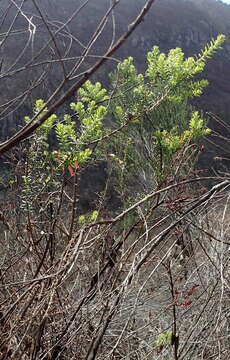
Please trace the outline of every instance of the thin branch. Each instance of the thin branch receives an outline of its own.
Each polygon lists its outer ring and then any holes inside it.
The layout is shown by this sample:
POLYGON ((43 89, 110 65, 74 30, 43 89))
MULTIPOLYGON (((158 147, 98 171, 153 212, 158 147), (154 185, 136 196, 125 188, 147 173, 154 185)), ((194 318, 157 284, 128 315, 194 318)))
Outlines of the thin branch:
MULTIPOLYGON (((142 21, 156 0, 148 0, 143 8, 133 23, 128 26, 128 30, 119 38, 112 48, 108 50, 96 64, 92 66, 92 68, 85 73, 80 80, 67 90, 64 95, 60 97, 40 119, 38 119, 39 114, 33 118, 30 124, 19 131, 12 137, 0 145, 0 155, 2 155, 7 151, 11 149, 20 142, 27 138, 38 128, 62 105, 73 96, 80 87, 102 66, 113 53, 119 49, 142 21)), ((45 106, 49 105, 51 101, 58 94, 65 84, 63 81, 51 98, 45 106)))

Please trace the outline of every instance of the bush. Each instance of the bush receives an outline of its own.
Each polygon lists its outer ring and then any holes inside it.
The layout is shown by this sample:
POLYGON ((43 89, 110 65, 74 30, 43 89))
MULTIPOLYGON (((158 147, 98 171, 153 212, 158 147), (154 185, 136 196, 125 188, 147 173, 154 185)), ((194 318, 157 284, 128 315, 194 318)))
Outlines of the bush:
MULTIPOLYGON (((1 214, 3 236, 1 240, 1 358, 48 359, 145 359, 181 359, 219 357, 225 359, 228 352, 227 330, 228 324, 227 294, 228 274, 227 266, 228 254, 225 250, 224 231, 226 202, 220 227, 210 228, 209 219, 213 216, 215 195, 223 196, 229 184, 226 180, 206 191, 206 178, 199 177, 194 165, 201 150, 201 138, 210 132, 200 114, 192 110, 188 103, 189 97, 200 96, 207 81, 193 79, 204 69, 206 61, 220 46, 225 37, 220 36, 208 45, 200 55, 186 59, 180 49, 171 50, 168 55, 161 54, 156 46, 147 56, 148 65, 145 75, 138 74, 131 58, 125 60, 111 76, 112 89, 107 91, 100 84, 87 81, 77 94, 77 100, 70 105, 70 113, 60 119, 53 114, 23 146, 20 161, 12 174, 11 189, 1 214), (103 161, 107 163, 107 177, 104 189, 97 196, 97 201, 88 212, 81 213, 79 206, 81 178, 87 170, 103 161), (108 207, 108 193, 112 186, 120 198, 119 206, 108 207), (49 145, 49 134, 56 137, 55 149, 49 145)), ((35 103, 34 113, 47 111, 42 100, 35 103)))

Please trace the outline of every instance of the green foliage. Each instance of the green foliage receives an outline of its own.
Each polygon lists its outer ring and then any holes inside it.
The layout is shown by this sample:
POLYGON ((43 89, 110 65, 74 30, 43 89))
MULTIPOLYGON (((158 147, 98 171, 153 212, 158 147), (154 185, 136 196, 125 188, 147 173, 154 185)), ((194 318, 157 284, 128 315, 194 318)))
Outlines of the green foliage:
POLYGON ((212 40, 197 57, 189 57, 185 59, 183 51, 179 48, 171 49, 168 54, 160 53, 159 46, 154 46, 152 51, 147 54, 148 69, 147 67, 146 75, 150 82, 155 86, 159 83, 167 88, 169 92, 169 99, 173 101, 181 101, 185 98, 190 98, 201 95, 204 87, 208 85, 208 81, 206 80, 194 81, 193 78, 204 70, 206 61, 213 56, 218 49, 220 49, 222 44, 225 40, 225 35, 219 35, 216 40, 212 40))
POLYGON ((173 333, 171 332, 173 331, 170 331, 166 333, 160 333, 158 338, 155 343, 157 347, 158 346, 165 346, 169 344, 171 344, 172 340, 173 333))
POLYGON ((89 103, 89 104, 93 102, 98 103, 103 102, 109 99, 108 95, 105 94, 107 93, 106 89, 102 89, 101 83, 97 82, 94 84, 92 84, 89 80, 87 81, 86 81, 81 89, 79 89, 78 94, 81 98, 83 102, 89 103))
MULTIPOLYGON (((70 104, 70 110, 75 113, 63 115, 63 119, 58 119, 57 115, 51 115, 41 127, 36 132, 30 140, 28 144, 28 157, 26 163, 27 168, 23 177, 23 197, 27 203, 31 205, 36 201, 37 195, 49 189, 55 189, 59 182, 58 177, 63 172, 65 168, 69 168, 70 176, 74 175, 76 171, 90 161, 93 151, 90 147, 91 143, 100 139, 104 135, 103 120, 107 112, 107 108, 100 104, 107 99, 106 90, 101 88, 100 83, 93 84, 88 80, 78 92, 78 101, 70 104), (49 145, 48 138, 52 131, 56 136, 56 150, 52 150, 49 145)), ((32 115, 38 114, 38 120, 47 110, 44 100, 36 100, 32 115)), ((30 123, 31 119, 28 115, 24 119, 26 123, 30 123)), ((94 149, 94 161, 98 153, 97 149, 94 149)), ((92 214, 92 219, 96 219, 96 215, 92 214)))
MULTIPOLYGON (((192 152, 191 144, 211 132, 206 126, 205 121, 197 111, 193 111, 188 103, 189 99, 202 94, 204 87, 208 84, 206 80, 197 80, 196 76, 202 72, 206 62, 221 46, 226 37, 219 35, 216 40, 212 40, 201 52, 198 56, 185 58, 183 51, 179 48, 173 49, 166 54, 160 52, 159 47, 155 46, 147 55, 147 68, 145 74, 138 74, 132 58, 128 58, 118 65, 116 72, 110 75, 112 88, 109 94, 98 81, 94 84, 87 80, 77 94, 77 101, 70 104, 70 113, 64 115, 62 119, 58 119, 56 115, 51 115, 30 140, 27 171, 23 178, 24 186, 28 194, 41 187, 54 186, 56 176, 68 167, 71 177, 88 162, 94 163, 97 159, 106 158, 111 165, 113 180, 116 184, 123 202, 131 204, 133 198, 141 197, 150 188, 159 187, 162 181, 167 179, 174 171, 173 165, 179 153, 183 154, 183 149, 187 148, 186 154, 191 158, 192 152), (112 118, 112 127, 124 129, 116 133, 116 136, 109 136, 109 131, 104 129, 104 120, 108 117, 112 118), (48 136, 52 132, 56 133, 56 151, 51 150, 48 143, 48 136), (137 190, 137 194, 132 191, 133 185, 137 190), (138 194, 138 180, 140 184, 140 193, 138 194), (104 137, 107 141, 103 142, 104 137)), ((37 100, 34 107, 33 114, 38 114, 38 118, 47 111, 44 100, 37 100)), ((95 221, 99 214, 93 213, 89 219, 79 218, 80 223, 87 221, 95 221)), ((31 121, 30 117, 24 117, 27 123, 31 121)), ((183 177, 186 170, 181 169, 181 174, 183 177)), ((187 164, 184 158, 183 163, 187 164)))
POLYGON ((199 137, 204 135, 208 135, 211 133, 211 129, 207 128, 205 128, 205 123, 203 119, 200 119, 200 116, 198 112, 197 111, 192 114, 192 118, 189 123, 190 134, 192 139, 194 139, 199 138, 199 137))
POLYGON ((56 124, 55 130, 57 138, 58 143, 61 151, 65 153, 70 152, 72 147, 76 142, 76 137, 75 124, 72 120, 71 122, 71 118, 72 117, 64 115, 64 120, 61 124, 60 122, 56 124))
MULTIPOLYGON (((183 51, 179 48, 170 50, 167 54, 161 53, 158 46, 154 46, 151 52, 147 53, 147 67, 145 75, 138 74, 131 56, 119 64, 116 71, 111 76, 114 98, 111 102, 110 109, 117 127, 127 123, 129 129, 118 137, 115 137, 111 143, 111 150, 116 158, 120 159, 120 163, 117 162, 116 171, 116 177, 123 199, 133 195, 123 191, 134 184, 134 178, 137 186, 138 175, 143 174, 146 191, 149 191, 149 187, 156 187, 174 171, 173 166, 177 153, 197 141, 211 132, 198 112, 192 110, 188 102, 191 98, 202 95, 204 87, 208 85, 207 80, 197 80, 196 76, 202 72, 208 59, 219 49, 225 39, 224 35, 219 35, 216 40, 212 40, 198 56, 185 58, 183 51)), ((191 158, 192 148, 185 153, 191 158)), ((143 180, 141 185, 143 191, 143 180)))
MULTIPOLYGON (((156 351, 161 353, 164 348, 165 351, 166 347, 168 347, 172 344, 173 332, 171 331, 166 332, 168 333, 160 333, 158 338, 155 342, 155 345, 157 349, 158 350, 156 351)), ((170 357, 164 353, 164 354, 161 355, 162 359, 168 360, 172 358, 170 357)))
MULTIPOLYGON (((36 137, 38 135, 47 138, 51 130, 54 123, 57 118, 55 114, 52 114, 39 128, 36 133, 36 137)), ((45 103, 44 100, 40 99, 38 100, 36 100, 35 103, 33 111, 33 115, 35 115, 39 114, 38 119, 44 115, 47 111, 47 107, 45 107, 45 103)), ((25 116, 27 117, 24 117, 24 121, 27 123, 31 122, 31 118, 29 116, 25 116)))
POLYGON ((80 224, 84 224, 86 220, 85 216, 84 215, 80 215, 79 218, 79 222, 80 224))
POLYGON ((71 120, 71 115, 65 115, 63 121, 58 123, 57 124, 55 129, 60 152, 59 158, 63 159, 65 166, 69 164, 73 166, 74 162, 78 160, 78 164, 87 162, 90 158, 92 154, 92 150, 85 147, 92 142, 100 139, 103 135, 103 124, 102 122, 105 117, 107 112, 107 108, 99 104, 105 101, 109 97, 106 95, 106 90, 101 88, 101 83, 92 84, 89 80, 84 85, 78 92, 78 97, 81 101, 71 103, 70 107, 74 112, 78 119, 77 123, 71 120))
POLYGON ((217 50, 221 49, 222 44, 225 42, 226 38, 226 36, 222 34, 219 34, 216 39, 212 39, 209 44, 208 43, 198 56, 198 59, 201 61, 205 61, 208 59, 212 58, 215 53, 217 52, 217 50))
POLYGON ((82 224, 93 222, 95 222, 97 219, 99 212, 96 210, 93 211, 93 212, 86 215, 80 215, 78 219, 79 223, 82 224))
MULTIPOLYGON (((97 83, 94 85, 88 80, 78 92, 78 97, 82 100, 75 103, 71 103, 70 107, 74 112, 78 118, 77 122, 72 120, 73 116, 69 114, 65 114, 62 120, 59 120, 55 114, 49 117, 36 134, 36 141, 38 142, 40 137, 45 135, 47 137, 53 127, 56 135, 58 147, 58 152, 56 151, 51 154, 46 151, 45 155, 50 155, 53 160, 60 163, 61 160, 62 165, 72 165, 76 160, 80 163, 84 163, 88 161, 93 151, 85 147, 92 142, 98 140, 103 134, 103 126, 102 121, 106 115, 107 111, 106 107, 98 104, 104 101, 109 97, 105 95, 107 90, 101 88, 101 84, 97 83)), ((35 104, 34 114, 40 112, 39 116, 42 116, 47 110, 44 106, 44 100, 37 100, 35 104)), ((26 122, 30 121, 30 117, 25 117, 26 122)))
POLYGON ((91 221, 96 221, 96 220, 98 216, 98 211, 96 210, 94 210, 91 215, 90 218, 91 221))
POLYGON ((201 137, 207 135, 211 133, 210 129, 205 127, 205 123, 203 119, 201 119, 199 114, 197 111, 192 113, 192 117, 189 123, 189 129, 182 132, 182 133, 178 134, 178 127, 176 126, 171 129, 171 133, 166 130, 156 130, 155 134, 157 142, 163 151, 163 154, 169 157, 169 156, 173 154, 179 150, 184 146, 201 137))
MULTIPOLYGON (((49 150, 48 137, 54 124, 57 120, 57 116, 53 114, 42 124, 31 138, 27 146, 27 156, 25 160, 25 166, 24 173, 22 176, 23 185, 22 186, 22 207, 33 207, 33 203, 36 201, 38 194, 45 190, 51 179, 52 169, 52 165, 51 161, 52 157, 49 150)), ((39 99, 35 103, 33 111, 33 116, 38 114, 38 119, 46 113, 47 109, 43 100, 39 99)), ((27 123, 31 122, 31 118, 27 116, 23 119, 27 123)))

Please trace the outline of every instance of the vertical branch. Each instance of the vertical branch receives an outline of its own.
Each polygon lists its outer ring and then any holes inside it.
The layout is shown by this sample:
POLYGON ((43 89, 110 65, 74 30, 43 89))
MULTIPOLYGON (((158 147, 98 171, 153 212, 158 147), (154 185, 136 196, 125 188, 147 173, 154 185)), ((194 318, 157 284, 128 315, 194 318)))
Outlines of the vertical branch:
POLYGON ((73 233, 75 219, 76 215, 77 207, 77 193, 78 181, 78 177, 75 168, 74 172, 74 176, 73 193, 72 204, 72 208, 70 222, 69 233, 68 237, 68 241, 70 241, 72 237, 73 233))
POLYGON ((170 280, 170 286, 172 301, 173 322, 172 335, 171 344, 174 348, 174 358, 175 360, 179 360, 179 356, 178 352, 179 346, 179 336, 177 330, 177 322, 176 305, 176 301, 174 287, 173 277, 171 269, 171 260, 168 267, 168 271, 170 280))

